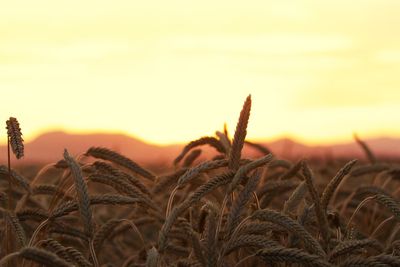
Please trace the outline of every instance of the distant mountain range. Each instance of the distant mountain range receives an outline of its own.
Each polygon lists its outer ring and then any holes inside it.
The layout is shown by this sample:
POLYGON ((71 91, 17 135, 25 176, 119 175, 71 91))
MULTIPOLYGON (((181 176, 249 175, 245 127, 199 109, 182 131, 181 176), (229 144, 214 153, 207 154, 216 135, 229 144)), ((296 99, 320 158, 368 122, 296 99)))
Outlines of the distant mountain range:
MULTIPOLYGON (((38 137, 32 141, 25 144, 25 157, 17 163, 44 163, 55 162, 62 158, 64 149, 67 148, 70 153, 77 155, 83 153, 92 146, 100 146, 109 148, 119 152, 140 163, 145 164, 160 162, 170 163, 179 154, 184 145, 180 144, 162 146, 150 144, 122 134, 106 134, 102 133, 94 134, 69 134, 62 132, 49 132, 38 137)), ((289 139, 281 139, 262 144, 269 148, 274 154, 288 158, 311 157, 347 157, 363 158, 364 155, 361 149, 355 142, 320 146, 308 146, 289 139)), ((400 158, 400 139, 388 138, 378 138, 374 139, 364 140, 375 154, 381 157, 400 158)), ((7 146, 0 146, 0 159, 3 165, 6 161, 7 146)), ((257 151, 250 147, 245 146, 245 154, 250 157, 256 155, 257 151)), ((210 156, 208 155, 214 151, 207 146, 203 146, 204 151, 203 155, 210 156)))

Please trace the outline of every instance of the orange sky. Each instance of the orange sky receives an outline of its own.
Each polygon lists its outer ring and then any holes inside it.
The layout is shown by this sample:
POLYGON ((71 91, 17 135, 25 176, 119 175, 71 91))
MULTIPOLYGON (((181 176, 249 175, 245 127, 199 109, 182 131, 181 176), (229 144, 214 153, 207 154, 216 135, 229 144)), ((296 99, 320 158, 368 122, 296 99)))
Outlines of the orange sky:
POLYGON ((210 1, 94 1, 60 1, 39 0, 35 1, 5 1, 0 8, 0 62, 1 118, 4 122, 10 115, 19 118, 26 141, 46 130, 61 129, 71 132, 91 132, 96 131, 123 132, 156 143, 184 142, 213 133, 227 122, 232 133, 243 101, 250 92, 253 97, 253 107, 248 133, 250 138, 269 139, 287 136, 309 143, 341 142, 351 140, 354 131, 364 138, 380 136, 400 136, 399 116, 400 112, 400 15, 400 1, 310 1, 210 1))

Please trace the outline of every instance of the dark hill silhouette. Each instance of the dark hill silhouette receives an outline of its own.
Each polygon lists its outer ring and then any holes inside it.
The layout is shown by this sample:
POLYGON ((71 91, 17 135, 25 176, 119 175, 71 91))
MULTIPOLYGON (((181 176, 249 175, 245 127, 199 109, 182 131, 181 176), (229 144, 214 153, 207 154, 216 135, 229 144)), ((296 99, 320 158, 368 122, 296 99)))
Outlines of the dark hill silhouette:
MULTIPOLYGON (((129 157, 135 161, 146 164, 157 162, 171 162, 181 151, 183 145, 174 145, 162 146, 150 144, 123 134, 108 134, 104 133, 92 134, 69 134, 62 132, 49 132, 38 137, 32 141, 25 144, 25 156, 22 160, 18 161, 19 164, 30 163, 44 163, 55 162, 62 158, 64 148, 67 148, 71 154, 76 155, 83 153, 92 146, 100 146, 109 148, 129 157)), ((364 158, 362 150, 355 142, 318 146, 308 146, 289 139, 285 138, 265 143, 261 142, 269 148, 274 154, 288 158, 311 157, 351 157, 364 158)), ((400 139, 390 138, 378 138, 365 141, 377 156, 394 158, 392 157, 400 158, 400 139)), ((6 161, 6 146, 0 146, 0 159, 4 164, 6 161)), ((257 152, 254 148, 245 147, 245 154, 249 157, 255 156, 257 152)), ((203 155, 208 156, 213 150, 205 145, 203 155)))
MULTIPOLYGON (((50 132, 41 135, 32 141, 25 144, 25 156, 21 162, 55 162, 62 158, 64 149, 67 148, 71 154, 76 155, 83 153, 92 146, 98 146, 110 148, 131 158, 138 161, 143 162, 162 160, 169 160, 171 155, 179 154, 180 146, 175 145, 167 146, 159 146, 150 144, 122 134, 106 134, 102 133, 94 134, 69 134, 62 132, 50 132)), ((6 160, 6 146, 0 146, 0 158, 2 161, 6 160)))

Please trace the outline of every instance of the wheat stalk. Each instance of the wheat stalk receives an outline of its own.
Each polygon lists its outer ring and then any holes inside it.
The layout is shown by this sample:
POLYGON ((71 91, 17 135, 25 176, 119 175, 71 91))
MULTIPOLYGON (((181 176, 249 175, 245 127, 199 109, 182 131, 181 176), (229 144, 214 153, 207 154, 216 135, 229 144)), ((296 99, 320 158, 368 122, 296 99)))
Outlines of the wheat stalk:
POLYGON ((382 245, 377 241, 373 239, 363 239, 361 240, 350 240, 344 241, 338 244, 331 252, 329 256, 329 261, 333 261, 338 257, 342 255, 352 253, 352 252, 361 248, 370 247, 380 252, 383 250, 382 245))
POLYGON ((91 211, 88 189, 83 177, 81 169, 77 162, 70 156, 66 149, 64 152, 64 157, 72 173, 74 179, 75 189, 77 193, 79 210, 82 220, 84 224, 85 233, 86 233, 88 237, 92 237, 94 230, 93 231, 92 214, 92 209, 91 211))
POLYGON ((146 263, 146 267, 157 267, 158 259, 159 255, 157 250, 155 249, 157 248, 152 247, 147 253, 146 263))
POLYGON ((262 235, 251 234, 247 234, 245 235, 241 235, 231 241, 227 243, 227 247, 224 254, 227 255, 240 248, 245 247, 252 247, 260 249, 271 247, 276 247, 280 245, 277 242, 270 239, 262 235))
POLYGON ((330 235, 329 230, 329 225, 327 219, 326 214, 321 207, 320 198, 318 194, 314 185, 314 181, 312 171, 304 161, 302 171, 303 169, 303 175, 305 178, 306 183, 313 201, 318 222, 320 231, 325 242, 325 245, 329 244, 330 235))
POLYGON ((6 223, 10 228, 14 234, 14 237, 18 244, 20 248, 25 246, 27 242, 25 231, 20 222, 17 216, 10 211, 6 210, 0 208, 0 210, 3 214, 5 218, 6 223))
POLYGON ((355 134, 353 135, 356 142, 359 144, 366 155, 368 160, 373 164, 377 162, 377 160, 375 156, 371 150, 366 143, 359 138, 357 134, 353 133, 355 134))
POLYGON ((80 266, 85 267, 91 267, 92 265, 91 263, 87 261, 85 257, 76 249, 72 247, 66 247, 62 245, 57 241, 53 239, 46 239, 46 240, 39 241, 43 246, 49 249, 61 258, 71 263, 77 263, 79 267, 80 266))
POLYGON ((108 174, 112 175, 116 177, 121 177, 121 178, 126 180, 139 189, 140 191, 148 196, 152 196, 152 195, 145 184, 139 178, 135 177, 134 176, 119 170, 110 165, 105 162, 99 161, 97 161, 92 164, 95 167, 96 171, 102 174, 108 174))
MULTIPOLYGON (((143 199, 129 197, 125 196, 110 194, 104 194, 102 195, 95 195, 90 197, 89 200, 90 205, 127 205, 135 203, 139 203, 143 202, 143 199)), ((79 210, 79 204, 75 201, 67 201, 58 206, 54 211, 49 218, 54 219, 62 217, 72 212, 79 210)))
POLYGON ((135 162, 128 158, 116 152, 106 148, 100 147, 91 147, 85 154, 85 155, 109 161, 124 167, 152 181, 156 180, 155 179, 155 176, 147 170, 142 167, 135 162))
POLYGON ((246 174, 255 169, 264 165, 267 165, 272 159, 273 158, 271 154, 269 154, 256 160, 252 161, 247 164, 244 165, 238 169, 230 184, 228 188, 227 193, 228 194, 232 193, 235 189, 236 187, 246 175, 246 174))
POLYGON ((24 156, 24 147, 22 135, 18 120, 14 117, 10 117, 6 122, 7 127, 7 133, 9 140, 10 145, 12 149, 12 151, 18 160, 24 156))
POLYGON ((286 214, 289 214, 293 212, 297 208, 301 201, 304 197, 307 191, 307 185, 305 181, 301 182, 292 193, 290 196, 286 202, 285 200, 284 206, 282 212, 286 214))
POLYGON ((263 249, 257 252, 256 255, 261 258, 267 263, 272 264, 280 262, 293 263, 299 263, 306 266, 321 267, 331 267, 332 265, 324 261, 319 257, 315 255, 311 255, 301 250, 292 248, 276 247, 272 247, 274 248, 269 248, 263 249))
POLYGON ((187 167, 186 168, 192 165, 193 162, 201 155, 202 151, 203 150, 197 149, 193 150, 185 159, 183 165, 183 167, 187 167))
POLYGON ((229 156, 229 168, 232 170, 237 170, 239 167, 239 162, 241 157, 241 153, 244 143, 247 132, 247 127, 250 114, 251 106, 251 94, 246 99, 243 105, 239 118, 236 128, 229 156))
POLYGON ((349 174, 352 168, 357 162, 357 160, 353 160, 349 162, 341 169, 339 171, 326 187, 322 194, 321 199, 321 208, 326 212, 329 202, 336 189, 344 177, 349 174))
POLYGON ((234 230, 239 223, 239 219, 242 212, 245 207, 245 206, 251 197, 253 192, 254 192, 259 182, 261 177, 261 174, 262 173, 258 172, 253 175, 250 178, 246 184, 244 188, 239 194, 233 204, 230 210, 227 221, 226 226, 227 235, 226 238, 229 239, 234 230))
POLYGON ((71 265, 67 262, 55 254, 51 252, 33 247, 25 247, 20 250, 20 251, 12 253, 1 259, 0 264, 0 266, 2 266, 6 263, 12 259, 16 257, 20 257, 24 259, 28 260, 50 267, 71 267, 71 265))
POLYGON ((324 258, 325 253, 318 242, 311 236, 311 234, 306 231, 304 227, 299 224, 298 222, 293 220, 289 217, 279 212, 268 209, 259 210, 254 212, 251 216, 252 219, 256 219, 271 222, 277 224, 286 229, 286 230, 302 239, 304 243, 307 248, 311 253, 315 253, 320 256, 324 258))
POLYGON ((180 164, 179 163, 190 150, 196 147, 204 145, 209 145, 215 148, 218 152, 223 153, 225 153, 225 149, 224 147, 219 140, 214 137, 210 137, 206 136, 207 137, 202 137, 199 139, 192 141, 185 146, 180 154, 176 157, 174 161, 174 165, 180 164))
POLYGON ((271 154, 271 153, 270 149, 266 147, 263 145, 251 142, 252 141, 245 140, 245 144, 259 151, 262 155, 266 155, 271 154))

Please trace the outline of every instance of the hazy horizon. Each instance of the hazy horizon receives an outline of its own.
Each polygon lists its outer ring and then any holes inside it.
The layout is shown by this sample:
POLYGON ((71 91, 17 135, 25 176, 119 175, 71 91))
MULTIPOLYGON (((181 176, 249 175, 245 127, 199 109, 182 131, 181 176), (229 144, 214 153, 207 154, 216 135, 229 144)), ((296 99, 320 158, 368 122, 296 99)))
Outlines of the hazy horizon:
MULTIPOLYGON (((178 142, 160 143, 154 142, 140 136, 130 134, 126 132, 120 131, 95 131, 78 131, 62 129, 58 128, 59 129, 52 129, 45 131, 39 132, 29 138, 24 138, 25 143, 29 143, 49 134, 58 134, 58 133, 75 136, 105 135, 116 136, 125 136, 133 139, 150 145, 159 146, 184 145, 189 142, 204 136, 215 136, 215 131, 212 131, 208 134, 199 135, 198 137, 192 140, 178 142)), ((248 138, 245 140, 261 143, 275 142, 283 140, 289 140, 294 142, 300 144, 308 146, 326 146, 347 144, 356 142, 355 141, 353 133, 350 138, 347 140, 327 142, 308 142, 300 139, 293 136, 285 135, 273 137, 255 138, 248 138)), ((365 137, 364 135, 357 133, 360 138, 364 140, 400 139, 400 136, 384 136, 386 135, 365 137)), ((5 140, 0 141, 0 145, 7 145, 5 140)), ((221 129, 218 130, 222 131, 221 129)))

